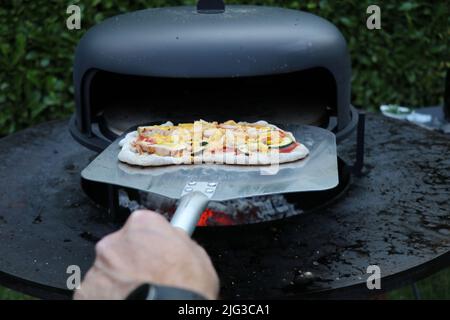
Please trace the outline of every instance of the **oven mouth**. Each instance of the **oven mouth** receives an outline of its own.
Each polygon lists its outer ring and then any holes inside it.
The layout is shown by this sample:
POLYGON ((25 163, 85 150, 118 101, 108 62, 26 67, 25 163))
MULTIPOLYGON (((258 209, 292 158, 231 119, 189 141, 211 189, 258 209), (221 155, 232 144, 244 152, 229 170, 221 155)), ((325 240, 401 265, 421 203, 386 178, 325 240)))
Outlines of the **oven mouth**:
POLYGON ((200 119, 223 122, 229 120, 253 122, 263 120, 273 123, 312 125, 327 128, 331 117, 336 117, 336 89, 334 79, 328 71, 322 68, 315 68, 305 71, 281 74, 236 78, 216 78, 210 79, 200 78, 194 79, 149 77, 122 75, 98 70, 93 77, 90 93, 90 101, 93 118, 97 121, 100 133, 112 141, 128 129, 142 123, 151 122, 164 122, 168 120, 180 122, 189 122, 200 119))
MULTIPOLYGON (((331 189, 320 191, 311 191, 271 195, 217 202, 211 202, 203 213, 197 226, 206 229, 258 224, 287 219, 302 214, 314 212, 330 205, 345 194, 351 182, 351 169, 343 160, 338 157, 338 166, 339 184, 331 189)), ((122 224, 133 210, 146 208, 161 213, 170 220, 177 207, 177 200, 128 188, 115 186, 82 179, 82 186, 83 190, 90 200, 103 209, 105 218, 111 222, 122 224)))
POLYGON ((260 110, 248 109, 239 110, 239 106, 219 109, 213 111, 214 117, 209 116, 199 112, 193 112, 182 114, 178 112, 168 111, 164 112, 160 111, 155 111, 131 104, 127 108, 127 112, 123 112, 124 108, 122 104, 115 104, 102 111, 97 117, 98 127, 99 132, 110 140, 115 140, 129 129, 148 122, 155 123, 165 123, 168 119, 175 123, 192 122, 201 119, 208 121, 216 121, 223 122, 229 120, 252 122, 264 120, 270 123, 287 124, 299 124, 310 125, 324 128, 328 128, 330 124, 330 108, 325 105, 312 102, 311 100, 305 107, 301 108, 294 104, 285 103, 276 106, 284 111, 274 114, 272 110, 275 103, 268 103, 264 106, 260 106, 260 110))
POLYGON ((352 105, 338 105, 337 84, 329 70, 321 67, 287 73, 225 78, 175 78, 121 74, 107 71, 94 69, 86 81, 82 103, 77 103, 77 110, 70 125, 70 130, 74 138, 89 149, 100 151, 104 149, 127 129, 146 122, 166 122, 167 120, 185 122, 201 119, 208 121, 224 121, 231 120, 252 122, 263 120, 273 123, 298 124, 311 125, 327 129, 335 133, 338 142, 352 132, 356 125, 358 117, 352 105))
MULTIPOLYGON (((76 114, 73 114, 69 121, 69 130, 72 137, 82 145, 97 152, 101 152, 103 150, 113 141, 118 137, 117 133, 121 132, 108 127, 107 123, 104 118, 100 115, 93 119, 91 126, 91 131, 88 133, 84 133, 79 130, 78 127, 76 114)), ((359 119, 361 118, 362 114, 357 111, 351 104, 349 107, 349 114, 350 122, 344 127, 338 130, 337 119, 335 116, 329 116, 320 127, 324 128, 336 134, 336 142, 338 143, 345 139, 353 133, 358 126, 359 129, 359 119)), ((361 128, 361 132, 358 132, 358 136, 363 136, 364 132, 364 123, 361 128)), ((166 117, 162 122, 169 121, 166 117)), ((174 119, 182 122, 187 120, 174 119)), ((295 121, 289 120, 292 124, 295 121)))

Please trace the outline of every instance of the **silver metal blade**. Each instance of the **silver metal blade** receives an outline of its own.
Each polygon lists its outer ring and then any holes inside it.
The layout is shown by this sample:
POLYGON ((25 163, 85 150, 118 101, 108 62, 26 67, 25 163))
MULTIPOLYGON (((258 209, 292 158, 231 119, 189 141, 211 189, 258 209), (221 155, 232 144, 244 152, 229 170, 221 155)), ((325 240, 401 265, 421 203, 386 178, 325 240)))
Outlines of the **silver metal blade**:
POLYGON ((116 158, 121 148, 118 146, 119 138, 107 148, 82 171, 82 178, 103 183, 107 183, 154 193, 174 199, 180 199, 189 181, 218 183, 211 200, 216 201, 221 201, 239 198, 280 193, 326 190, 335 187, 338 183, 337 157, 335 137, 332 132, 318 127, 299 125, 284 125, 282 129, 292 132, 298 141, 307 146, 310 152, 309 156, 302 160, 279 165, 277 174, 267 174, 270 166, 250 166, 211 164, 191 165, 178 165, 159 167, 143 167, 131 166, 121 162, 116 158))

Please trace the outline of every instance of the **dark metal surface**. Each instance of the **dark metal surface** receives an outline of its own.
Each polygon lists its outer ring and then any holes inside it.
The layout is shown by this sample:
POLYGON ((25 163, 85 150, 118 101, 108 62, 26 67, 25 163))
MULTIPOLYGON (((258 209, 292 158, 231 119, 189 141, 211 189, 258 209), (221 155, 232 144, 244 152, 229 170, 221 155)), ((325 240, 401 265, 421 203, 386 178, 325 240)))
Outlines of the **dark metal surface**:
MULTIPOLYGON (((450 141, 446 136, 431 132, 412 125, 367 114, 365 176, 355 179, 346 196, 328 208, 313 213, 296 216, 279 222, 222 229, 210 232, 206 229, 199 230, 193 235, 206 249, 211 256, 221 278, 223 297, 228 298, 354 297, 380 293, 367 290, 365 283, 367 278, 366 269, 369 264, 379 264, 382 274, 382 288, 386 290, 413 282, 433 272, 450 265, 450 205, 448 200, 450 191, 450 141)), ((64 297, 67 265, 78 264, 84 273, 94 260, 94 242, 117 227, 107 223, 79 188, 80 172, 96 155, 72 140, 67 131, 67 121, 43 124, 0 140, 2 159, 0 163, 0 270, 0 283, 42 297, 64 297)), ((354 147, 352 143, 346 142, 339 148, 340 155, 346 159, 353 159, 354 147)))

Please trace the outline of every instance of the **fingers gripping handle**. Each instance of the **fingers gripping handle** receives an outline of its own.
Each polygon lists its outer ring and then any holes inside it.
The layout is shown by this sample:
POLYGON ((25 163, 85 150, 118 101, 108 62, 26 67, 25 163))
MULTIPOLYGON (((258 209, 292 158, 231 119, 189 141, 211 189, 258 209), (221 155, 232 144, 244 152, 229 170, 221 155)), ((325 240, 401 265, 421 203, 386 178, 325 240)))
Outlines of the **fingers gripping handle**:
POLYGON ((171 224, 176 227, 183 229, 188 235, 192 235, 199 220, 201 215, 205 209, 209 201, 209 197, 202 193, 203 192, 195 191, 186 194, 182 197, 178 206, 171 220, 171 224))
MULTIPOLYGON (((198 222, 210 199, 210 198, 200 191, 193 191, 183 195, 170 223, 174 226, 182 229, 190 236, 191 236, 198 222)), ((205 299, 204 297, 187 290, 169 287, 157 286, 150 284, 146 284, 139 287, 130 294, 127 298, 127 300, 157 300, 192 299, 205 299)))

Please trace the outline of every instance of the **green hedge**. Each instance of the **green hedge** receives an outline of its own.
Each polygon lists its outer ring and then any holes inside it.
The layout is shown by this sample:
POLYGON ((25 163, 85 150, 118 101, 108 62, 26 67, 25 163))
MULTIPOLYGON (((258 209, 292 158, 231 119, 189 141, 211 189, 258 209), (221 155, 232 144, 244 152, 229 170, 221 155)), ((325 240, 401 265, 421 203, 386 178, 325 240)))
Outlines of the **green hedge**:
MULTIPOLYGON (((382 30, 366 30, 366 7, 374 1, 353 0, 339 1, 278 1, 274 0, 256 1, 225 1, 229 3, 248 3, 281 6, 313 12, 328 19, 337 25, 344 34, 349 44, 353 65, 352 100, 355 105, 373 110, 382 103, 396 103, 413 106, 431 105, 441 103, 445 69, 449 67, 447 45, 449 33, 448 3, 428 4, 423 1, 400 1, 378 2, 382 11, 382 30)), ((74 108, 72 78, 72 66, 74 50, 78 41, 88 28, 108 17, 124 12, 151 7, 191 4, 195 1, 169 0, 164 1, 88 0, 83 1, 37 0, 2 0, 0 11, 0 135, 4 135, 38 122, 64 117, 72 113, 74 108), (82 9, 82 30, 68 31, 65 27, 66 9, 69 4, 79 4, 82 9)))

